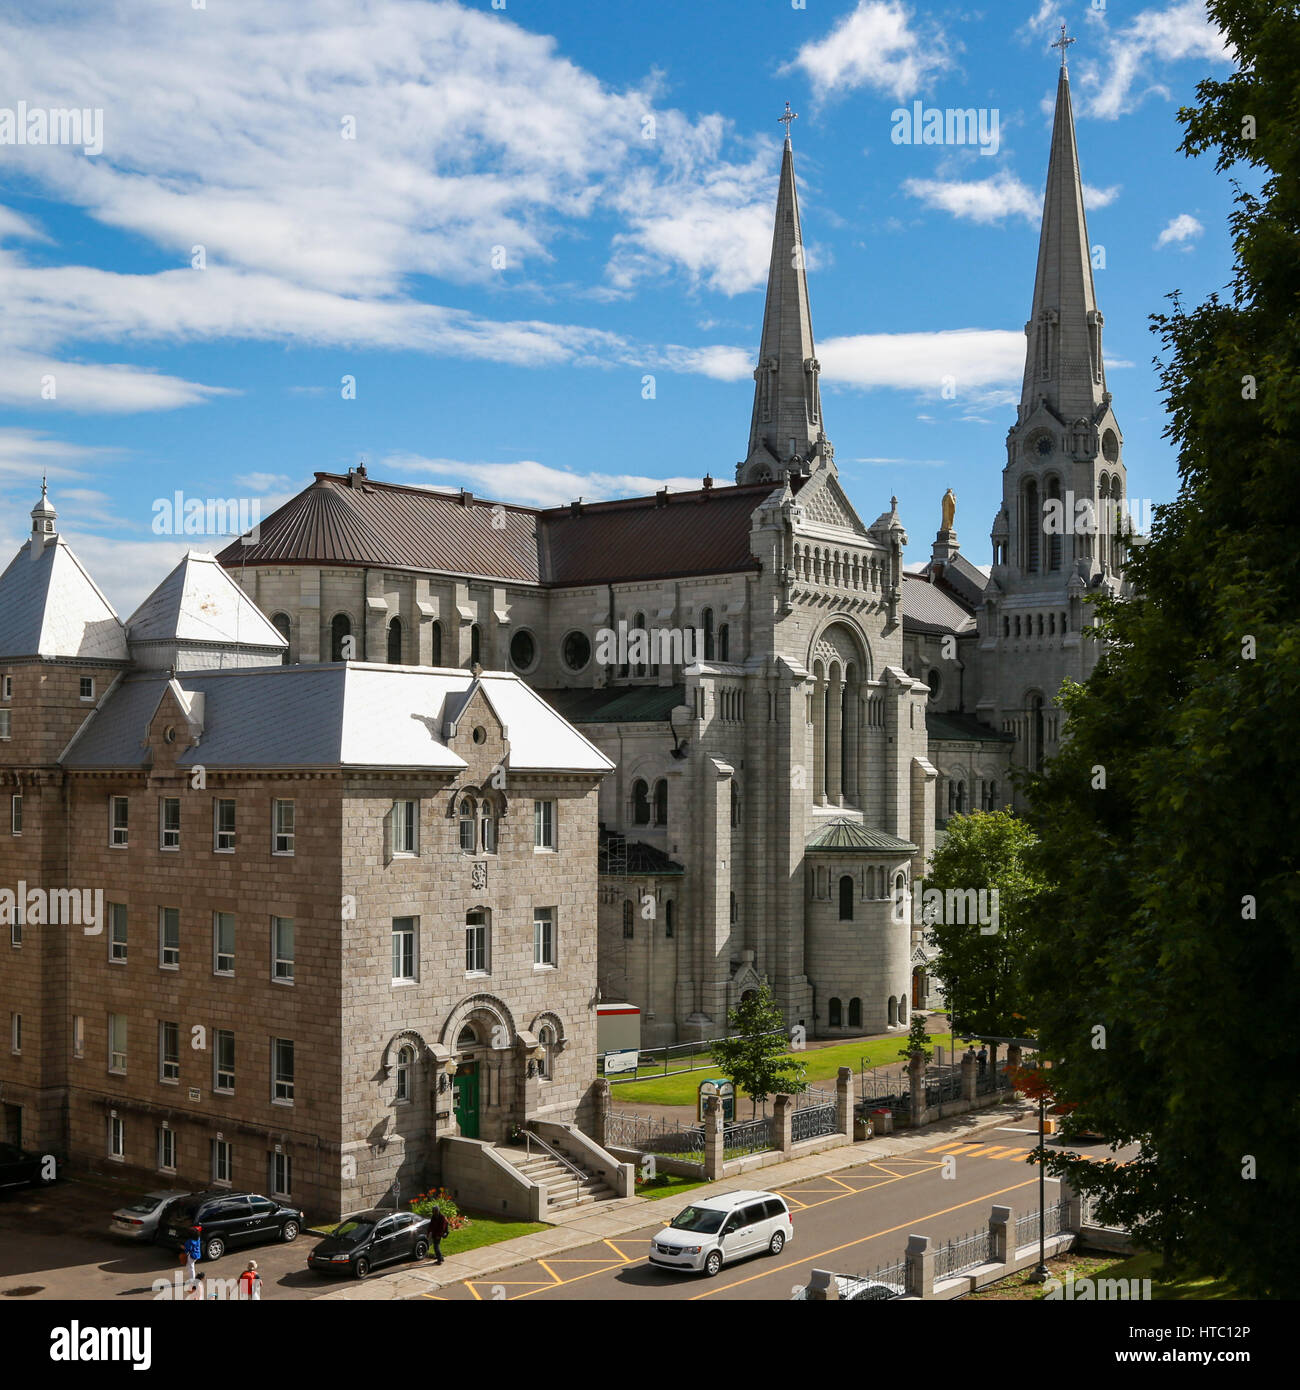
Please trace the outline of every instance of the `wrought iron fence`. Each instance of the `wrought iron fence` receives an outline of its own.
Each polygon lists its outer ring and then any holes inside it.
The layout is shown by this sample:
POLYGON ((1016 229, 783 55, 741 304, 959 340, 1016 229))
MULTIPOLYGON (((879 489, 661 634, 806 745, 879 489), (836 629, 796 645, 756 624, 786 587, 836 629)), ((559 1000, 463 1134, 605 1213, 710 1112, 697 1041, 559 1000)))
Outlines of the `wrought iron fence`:
POLYGON ((936 1282, 988 1262, 990 1258, 990 1232, 986 1227, 945 1243, 937 1249, 935 1265, 935 1278, 936 1282))
POLYGON ((985 1095, 1011 1089, 1013 1084, 1006 1065, 1002 1063, 993 1068, 986 1068, 982 1074, 976 1076, 976 1095, 985 1095))
POLYGON ((659 1117, 613 1112, 606 1117, 605 1145, 671 1156, 681 1156, 689 1161, 702 1161, 704 1146, 704 1136, 702 1128, 685 1124, 679 1121, 667 1121, 659 1117))
MULTIPOLYGON (((1020 1216, 1016 1220, 1015 1241, 1017 1249, 1036 1243, 1039 1239, 1039 1212, 1035 1210, 1020 1216)), ((1044 1238, 1051 1238, 1063 1229, 1067 1206, 1063 1200, 1047 1206, 1043 1214, 1045 1223, 1043 1231, 1044 1238)))
POLYGON ((770 1116, 746 1122, 725 1126, 723 1131, 724 1159, 730 1159, 752 1153, 770 1150, 776 1147, 772 1137, 772 1120, 770 1116))
POLYGON ((810 1086, 806 1091, 795 1094, 796 1110, 826 1105, 835 1105, 837 1101, 837 1095, 835 1091, 827 1091, 810 1086))
POLYGON ((1127 1233, 1127 1228, 1122 1225, 1111 1222, 1102 1221, 1098 1215, 1100 1200, 1096 1195, 1082 1197, 1081 1225, 1101 1229, 1127 1233))
POLYGON ((962 1083, 960 1073, 946 1068, 943 1073, 925 1077, 926 1106, 930 1107, 958 1100, 962 1098, 962 1083))
MULTIPOLYGON (((611 1075, 607 1079, 611 1086, 657 1077, 672 1075, 715 1067, 711 1052, 715 1042, 728 1039, 708 1039, 639 1050, 637 1069, 611 1075)), ((603 1055, 598 1058, 598 1070, 603 1074, 604 1060, 603 1055)), ((786 1037, 784 1030, 777 1029, 770 1031, 786 1037)), ((769 1036, 765 1033, 758 1036, 769 1036)))
POLYGON ((792 1141, 797 1142, 837 1133, 838 1110, 836 1104, 822 1105, 796 1110, 792 1116, 792 1141))

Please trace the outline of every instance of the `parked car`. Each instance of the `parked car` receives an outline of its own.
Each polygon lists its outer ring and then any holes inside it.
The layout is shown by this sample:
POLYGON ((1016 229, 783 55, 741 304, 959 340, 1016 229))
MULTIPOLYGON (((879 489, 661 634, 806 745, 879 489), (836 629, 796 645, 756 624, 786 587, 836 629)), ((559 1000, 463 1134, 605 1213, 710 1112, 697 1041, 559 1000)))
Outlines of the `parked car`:
POLYGON ((143 1242, 153 1241, 157 1234, 160 1220, 170 1203, 193 1194, 182 1190, 161 1190, 148 1193, 135 1201, 114 1211, 109 1229, 112 1234, 143 1242))
POLYGON ((193 1236, 198 1236, 203 1257, 209 1260, 219 1259, 229 1246, 278 1240, 287 1243, 296 1239, 302 1227, 303 1215, 301 1211, 256 1193, 213 1190, 178 1199, 169 1204, 159 1224, 158 1242, 179 1249, 193 1236))
POLYGON ((311 1269, 323 1272, 349 1274, 359 1279, 365 1279, 372 1269, 403 1259, 423 1260, 429 1249, 429 1219, 410 1212, 367 1210, 346 1217, 308 1254, 307 1263, 311 1269))
POLYGON ((794 1227, 786 1201, 776 1193, 760 1191, 742 1191, 701 1198, 682 1210, 670 1225, 657 1233, 651 1243, 649 1263, 663 1268, 704 1272, 708 1276, 716 1276, 723 1264, 765 1251, 776 1256, 793 1237, 794 1227))
POLYGON ((29 1152, 9 1143, 0 1143, 0 1188, 28 1185, 44 1185, 57 1180, 60 1165, 58 1159, 52 1155, 29 1152))
MULTIPOLYGON (((892 1282, 851 1275, 834 1275, 839 1301, 882 1301, 903 1297, 906 1291, 902 1285, 892 1282)), ((804 1286, 792 1294, 792 1301, 811 1301, 812 1293, 809 1286, 804 1286)))

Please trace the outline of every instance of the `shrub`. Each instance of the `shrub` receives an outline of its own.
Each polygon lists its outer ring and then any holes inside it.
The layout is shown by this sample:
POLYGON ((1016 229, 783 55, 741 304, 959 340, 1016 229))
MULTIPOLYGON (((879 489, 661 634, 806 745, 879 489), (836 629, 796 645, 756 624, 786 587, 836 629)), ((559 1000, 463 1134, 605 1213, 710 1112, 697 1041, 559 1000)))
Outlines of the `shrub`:
POLYGON ((447 1220, 450 1232, 461 1229, 470 1224, 470 1218, 461 1212, 456 1202, 444 1188, 438 1188, 419 1195, 407 1204, 413 1212, 422 1217, 429 1217, 435 1209, 440 1210, 447 1220))

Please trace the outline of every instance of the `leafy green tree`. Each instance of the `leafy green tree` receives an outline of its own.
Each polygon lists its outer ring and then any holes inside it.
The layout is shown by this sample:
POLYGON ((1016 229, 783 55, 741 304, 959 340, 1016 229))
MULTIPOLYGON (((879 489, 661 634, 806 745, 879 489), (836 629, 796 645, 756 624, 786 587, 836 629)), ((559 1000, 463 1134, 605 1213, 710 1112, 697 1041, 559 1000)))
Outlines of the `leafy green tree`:
POLYGON ((928 1064, 933 1056, 933 1050, 930 1046, 931 1038, 926 1028, 925 1014, 913 1012, 906 1044, 899 1050, 898 1055, 908 1062, 915 1055, 920 1055, 928 1064))
POLYGON ((956 1033, 1020 1037, 1025 1031, 1022 967, 1023 941, 1029 909, 1044 887, 1041 875, 1030 859, 1036 836, 1030 826, 1007 810, 957 816, 949 821, 944 842, 935 853, 923 885, 923 910, 929 943, 939 951, 929 967, 943 983, 953 1013, 954 1045, 956 1033), (992 908, 992 891, 997 890, 996 930, 972 917, 970 893, 988 892, 985 902, 992 908), (944 894, 944 911, 931 919, 925 900, 933 889, 944 894))
POLYGON ((722 1071, 739 1087, 743 1087, 751 1099, 752 1115, 756 1115, 759 1102, 765 1104, 771 1095, 797 1093, 807 1089, 804 1065, 789 1055, 782 1013, 768 985, 764 984, 749 998, 742 1000, 729 1011, 728 1022, 736 1036, 713 1043, 712 1054, 722 1071))
POLYGON ((1179 456, 1180 493, 1158 512, 1148 544, 1134 548, 1126 571, 1137 596, 1096 604, 1105 651, 1089 684, 1065 692, 1069 740, 1031 788, 1041 869, 1051 884, 1032 913, 1025 975, 1045 1054, 1059 1060, 1052 1084, 1081 1122, 1141 1151, 1128 1166, 1052 1161, 1082 1189, 1102 1196, 1102 1214, 1130 1223, 1167 1264, 1229 1278, 1245 1298, 1300 1295, 1294 1170, 1300 1131, 1290 1027, 1300 1008, 1300 551, 1300 142, 1296 106, 1300 13, 1273 0, 1210 0, 1209 11, 1235 49, 1235 71, 1225 80, 1199 83, 1198 106, 1181 111, 1185 155, 1215 151, 1217 167, 1241 177, 1230 222, 1236 260, 1226 298, 1153 317, 1163 348, 1162 381, 1179 456))

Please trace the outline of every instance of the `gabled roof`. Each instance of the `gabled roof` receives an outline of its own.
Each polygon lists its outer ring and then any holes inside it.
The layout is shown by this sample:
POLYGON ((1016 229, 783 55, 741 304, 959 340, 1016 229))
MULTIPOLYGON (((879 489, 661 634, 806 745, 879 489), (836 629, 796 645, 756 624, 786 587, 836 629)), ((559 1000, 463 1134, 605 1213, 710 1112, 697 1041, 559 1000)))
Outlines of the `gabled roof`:
POLYGON ((107 599, 60 535, 46 540, 40 553, 33 559, 30 539, 21 547, 0 578, 0 658, 11 659, 35 657, 127 661, 128 653, 123 625, 107 599))
MULTIPOLYGON (((354 663, 334 663, 189 672, 180 680, 190 702, 202 698, 202 742, 180 753, 176 765, 235 769, 296 767, 409 769, 454 772, 466 765, 447 745, 447 702, 464 695, 477 680, 507 731, 509 769, 604 773, 613 765, 511 673, 486 673, 354 663)), ((147 763, 146 730, 170 681, 163 675, 139 675, 120 680, 66 750, 60 762, 74 768, 141 767, 147 763)))
POLYGON ((932 634, 961 634, 976 632, 976 622, 972 615, 942 588, 915 575, 904 573, 902 588, 902 607, 904 631, 932 634))
POLYGON ((283 650, 288 644, 213 555, 190 551, 138 608, 126 622, 130 643, 189 641, 205 645, 261 646, 283 650))
POLYGON ((857 822, 846 819, 834 819, 814 830, 806 840, 805 852, 824 853, 916 853, 918 846, 882 831, 868 828, 857 822))

